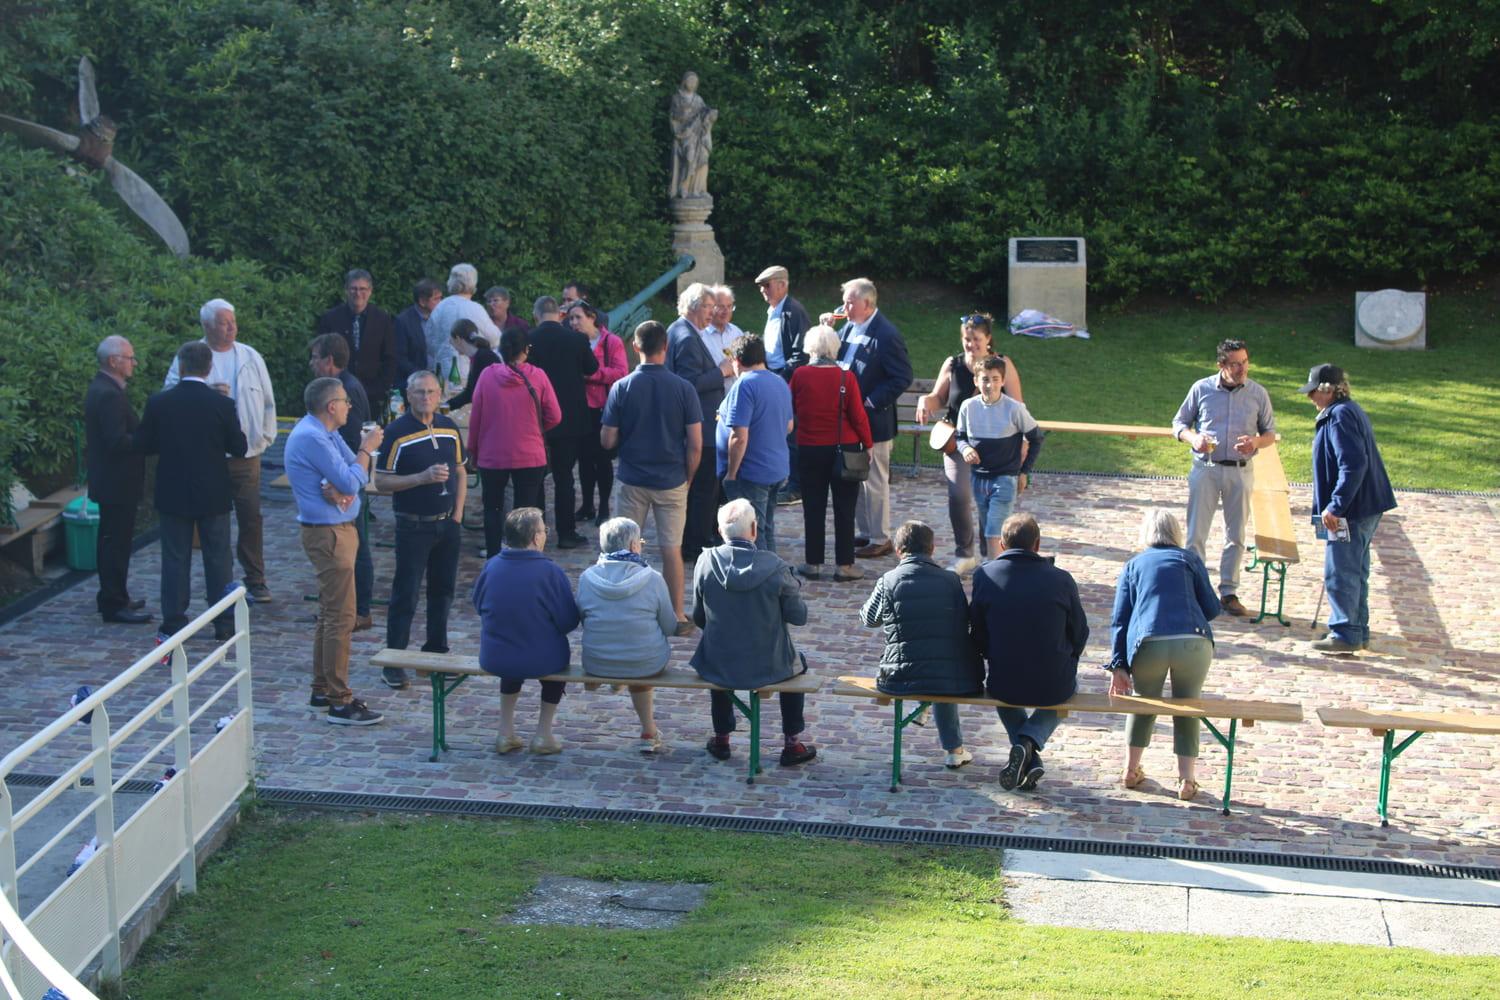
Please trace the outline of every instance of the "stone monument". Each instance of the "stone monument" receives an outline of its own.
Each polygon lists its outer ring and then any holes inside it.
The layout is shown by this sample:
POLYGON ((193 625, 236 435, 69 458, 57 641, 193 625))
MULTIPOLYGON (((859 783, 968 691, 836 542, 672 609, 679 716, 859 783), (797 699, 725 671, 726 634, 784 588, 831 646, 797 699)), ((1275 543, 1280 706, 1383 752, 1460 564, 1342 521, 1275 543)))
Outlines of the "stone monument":
POLYGON ((677 278, 678 293, 693 283, 721 284, 724 279, 724 257, 707 222, 714 203, 707 191, 708 164, 712 148, 712 128, 718 117, 717 110, 708 107, 697 93, 698 75, 690 70, 684 75, 679 89, 672 99, 669 113, 673 139, 671 158, 670 207, 673 220, 673 256, 691 254, 696 262, 694 267, 677 278))
POLYGON ((1082 238, 1009 238, 1008 299, 1007 318, 1012 318, 1024 309, 1035 309, 1082 329, 1086 329, 1086 241, 1082 238))
POLYGON ((1357 347, 1393 350, 1425 350, 1426 344, 1425 292, 1407 292, 1396 289, 1386 289, 1375 292, 1355 292, 1355 343, 1357 347))

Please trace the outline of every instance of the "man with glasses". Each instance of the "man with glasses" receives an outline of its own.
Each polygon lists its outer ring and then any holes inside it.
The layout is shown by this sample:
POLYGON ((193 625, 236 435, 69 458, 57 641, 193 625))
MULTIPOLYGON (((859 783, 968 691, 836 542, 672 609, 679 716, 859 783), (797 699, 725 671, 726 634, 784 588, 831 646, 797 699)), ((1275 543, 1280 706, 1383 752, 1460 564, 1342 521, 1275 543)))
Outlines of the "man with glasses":
POLYGON ((132 449, 131 436, 140 422, 126 394, 126 384, 137 368, 133 346, 123 336, 106 336, 97 349, 98 371, 88 387, 85 399, 85 432, 89 496, 100 508, 95 557, 99 581, 96 607, 105 622, 143 624, 152 621, 152 616, 140 610, 145 603, 129 598, 127 580, 137 508, 143 492, 144 456, 132 449))
MULTIPOLYGON (((795 368, 807 362, 808 358, 803 346, 803 339, 811 324, 809 315, 799 301, 789 295, 789 273, 784 266, 774 265, 763 270, 756 278, 756 284, 767 305, 767 316, 762 337, 765 346, 768 369, 789 382, 795 368)), ((780 504, 795 504, 802 498, 798 476, 795 432, 787 438, 790 461, 789 476, 776 501, 780 504)))
MULTIPOLYGON (((362 384, 348 369, 349 353, 347 342, 339 334, 323 334, 310 341, 310 367, 313 377, 331 377, 339 379, 350 401, 347 419, 337 431, 353 453, 360 447, 364 424, 372 420, 371 407, 362 384)), ((366 516, 354 520, 360 540, 355 564, 356 616, 354 632, 372 628, 373 560, 368 537, 368 510, 366 516)))
POLYGON ((344 290, 345 301, 322 314, 316 324, 316 334, 338 334, 349 346, 349 369, 365 389, 365 394, 375 412, 383 412, 389 388, 395 378, 397 367, 397 352, 394 320, 388 312, 370 304, 373 288, 373 278, 367 270, 355 269, 347 272, 344 290))
POLYGON ((1257 450, 1275 443, 1275 419, 1267 391, 1248 377, 1249 357, 1245 341, 1227 338, 1219 343, 1216 356, 1219 371, 1194 383, 1173 420, 1174 437, 1190 446, 1193 458, 1189 479, 1187 520, 1188 548, 1205 559, 1205 545, 1215 511, 1222 505, 1225 535, 1220 561, 1219 592, 1223 611, 1241 618, 1250 613, 1236 596, 1245 555, 1245 531, 1248 520, 1253 477, 1251 461, 1257 450))
POLYGON ((338 433, 348 418, 351 401, 338 378, 320 377, 309 383, 304 392, 305 415, 293 429, 285 444, 284 465, 298 511, 302 545, 318 578, 318 610, 312 661, 311 708, 327 710, 327 721, 336 725, 367 726, 380 722, 383 716, 355 698, 348 685, 348 662, 355 615, 354 569, 359 540, 353 523, 360 513, 360 493, 369 480, 374 454, 384 438, 378 426, 362 436, 357 453, 350 450, 338 433))
MULTIPOLYGON (((448 417, 437 413, 442 389, 434 373, 423 370, 413 373, 406 386, 408 412, 387 425, 376 463, 378 484, 382 491, 394 494, 396 564, 387 619, 386 647, 404 650, 408 645, 417 596, 425 573, 427 591, 425 652, 448 653, 447 621, 455 591, 466 496, 463 443, 457 425, 448 417)), ((382 679, 389 688, 400 690, 410 685, 405 669, 384 667, 382 679)))

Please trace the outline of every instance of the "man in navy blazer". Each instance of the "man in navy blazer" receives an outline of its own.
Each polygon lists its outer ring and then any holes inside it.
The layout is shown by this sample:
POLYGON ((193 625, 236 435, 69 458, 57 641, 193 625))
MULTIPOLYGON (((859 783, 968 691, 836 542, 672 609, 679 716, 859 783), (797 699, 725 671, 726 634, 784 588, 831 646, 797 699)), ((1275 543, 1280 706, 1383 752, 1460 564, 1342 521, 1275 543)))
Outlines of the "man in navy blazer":
POLYGON ((719 486, 715 448, 714 420, 725 393, 724 378, 733 374, 732 361, 724 356, 715 357, 704 342, 703 333, 709 326, 716 300, 708 285, 695 282, 682 291, 678 301, 679 319, 667 327, 668 345, 665 367, 694 386, 698 394, 704 420, 702 431, 702 456, 689 488, 682 551, 685 562, 694 563, 700 551, 718 546, 717 518, 719 486))
POLYGON ((344 337, 350 348, 350 371, 359 379, 373 412, 382 413, 387 395, 396 378, 397 362, 395 326, 392 317, 382 309, 369 304, 373 289, 372 277, 367 270, 355 269, 347 273, 345 288, 345 302, 323 313, 317 321, 316 334, 336 333, 344 337))
POLYGON ((431 370, 431 363, 427 354, 426 323, 443 296, 443 287, 431 278, 422 278, 413 288, 413 303, 394 318, 396 361, 396 371, 392 389, 401 392, 404 400, 406 383, 411 374, 419 370, 431 370))
POLYGON ((132 448, 132 435, 139 422, 126 394, 126 383, 136 370, 136 360, 132 344, 120 335, 106 336, 96 349, 99 369, 87 389, 84 406, 89 497, 100 507, 95 559, 100 583, 95 605, 106 622, 141 624, 152 621, 152 616, 139 610, 143 603, 131 600, 127 580, 137 508, 143 492, 145 458, 132 448))
MULTIPOLYGON (((159 454, 156 476, 155 501, 161 528, 161 583, 162 635, 167 638, 187 625, 193 533, 196 527, 201 545, 208 605, 217 602, 230 584, 232 573, 229 520, 232 496, 228 457, 244 458, 248 443, 239 423, 234 402, 208 385, 206 379, 212 368, 212 351, 205 342, 195 341, 182 345, 177 354, 178 383, 150 397, 134 437, 135 447, 144 454, 159 454)), ((224 639, 233 633, 232 615, 226 611, 215 623, 216 638, 224 639)))
MULTIPOLYGON (((863 483, 856 507, 856 540, 863 539, 855 553, 860 559, 886 556, 895 551, 890 537, 889 458, 896 427, 896 403, 913 381, 913 372, 904 340, 896 326, 878 309, 876 285, 867 278, 855 278, 842 285, 843 305, 848 321, 839 334, 844 345, 839 361, 840 366, 855 373, 868 413, 873 442, 869 478, 863 483)), ((828 314, 821 321, 826 323, 833 318, 828 314)))

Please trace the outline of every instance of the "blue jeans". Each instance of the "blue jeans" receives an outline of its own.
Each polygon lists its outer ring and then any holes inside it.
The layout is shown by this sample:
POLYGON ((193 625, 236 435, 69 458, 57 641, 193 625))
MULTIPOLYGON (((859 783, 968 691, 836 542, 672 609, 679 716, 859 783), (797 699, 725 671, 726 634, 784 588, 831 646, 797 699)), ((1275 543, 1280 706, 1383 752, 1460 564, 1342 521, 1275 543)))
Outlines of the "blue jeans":
POLYGON ((756 545, 758 549, 775 552, 774 518, 776 509, 775 499, 781 484, 762 485, 740 479, 726 480, 721 484, 727 500, 745 499, 750 502, 756 513, 758 528, 756 545))
POLYGON ((1348 644, 1367 645, 1369 638, 1369 610, 1368 603, 1371 542, 1382 515, 1377 514, 1364 518, 1348 518, 1350 540, 1325 543, 1324 585, 1329 606, 1329 624, 1331 633, 1348 644))
POLYGON ((1017 493, 1018 476, 1011 475, 987 476, 975 471, 971 474, 974 497, 983 536, 996 540, 1001 537, 1001 528, 1006 518, 1012 513, 1017 493))
POLYGON ((422 522, 403 519, 398 514, 396 521, 396 565, 387 617, 386 646, 395 649, 407 649, 418 595, 424 579, 426 583, 426 639, 422 647, 423 652, 448 653, 447 625, 455 591, 461 544, 461 526, 452 520, 422 522))
POLYGON ((932 706, 932 713, 936 726, 941 747, 946 751, 952 751, 963 744, 957 704, 935 702, 932 706))

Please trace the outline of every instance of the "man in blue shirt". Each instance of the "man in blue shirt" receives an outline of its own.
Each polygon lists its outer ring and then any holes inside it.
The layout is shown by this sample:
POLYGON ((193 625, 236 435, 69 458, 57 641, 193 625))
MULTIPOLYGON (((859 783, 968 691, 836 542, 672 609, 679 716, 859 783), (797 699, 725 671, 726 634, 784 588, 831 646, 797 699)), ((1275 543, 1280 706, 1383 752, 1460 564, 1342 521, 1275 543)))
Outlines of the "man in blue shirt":
MULTIPOLYGON (((808 357, 804 347, 804 338, 811 325, 806 309, 789 293, 789 273, 785 267, 774 265, 762 271, 756 278, 756 283, 767 305, 767 317, 763 333, 766 350, 768 369, 789 382, 795 368, 807 362, 808 357)), ((780 492, 778 503, 793 504, 801 500, 800 484, 797 479, 797 468, 795 434, 788 436, 789 462, 788 480, 780 492)))
MULTIPOLYGON (((310 368, 314 377, 331 377, 339 379, 350 399, 350 405, 345 423, 337 431, 352 453, 360 447, 363 425, 373 419, 367 395, 360 381, 348 370, 349 352, 347 341, 339 334, 328 333, 317 336, 310 342, 310 368)), ((373 591, 373 561, 368 536, 369 511, 365 516, 355 520, 359 541, 355 567, 356 613, 355 631, 372 628, 371 604, 373 591)))
MULTIPOLYGON (((694 282, 682 292, 678 300, 679 318, 666 329, 668 344, 664 361, 666 370, 686 380, 697 391, 703 421, 713 421, 725 392, 725 378, 733 375, 732 363, 721 352, 715 356, 704 341, 703 333, 709 328, 716 299, 710 286, 694 282)), ((715 437, 711 426, 702 436, 702 459, 689 485, 683 537, 683 553, 687 560, 694 561, 701 550, 718 545, 716 521, 719 485, 713 452, 715 437)))
POLYGON ((1205 546, 1215 511, 1223 504, 1225 539, 1219 565, 1219 594, 1223 611, 1240 618, 1250 613, 1236 596, 1245 554, 1245 535, 1253 483, 1252 459, 1258 449, 1272 445, 1276 439, 1274 415, 1266 389, 1248 378, 1249 358, 1245 341, 1228 339, 1219 343, 1216 354, 1218 372, 1194 383, 1173 420, 1174 437, 1190 445, 1193 454, 1187 513, 1188 547, 1206 562, 1205 546))
POLYGON ((788 476, 789 456, 786 441, 793 424, 792 396, 787 383, 767 370, 764 343, 759 336, 739 336, 729 347, 737 376, 720 407, 716 427, 717 470, 727 499, 747 499, 755 510, 759 527, 755 545, 762 550, 775 552, 774 521, 777 492, 788 476))
POLYGON ((303 392, 307 412, 287 438, 283 461, 298 511, 302 545, 318 577, 319 603, 314 642, 311 708, 327 708, 327 719, 332 724, 366 726, 381 722, 382 716, 354 697, 348 685, 348 664, 355 613, 354 567, 359 538, 352 522, 359 514, 360 492, 369 480, 374 453, 384 437, 378 426, 363 436, 357 453, 352 452, 337 433, 347 419, 351 400, 338 378, 315 378, 303 392))
POLYGON ((612 385, 601 416, 601 445, 606 451, 619 445, 617 511, 643 528, 648 513, 654 513, 662 561, 662 573, 672 598, 680 636, 693 629, 683 610, 684 566, 682 552, 689 483, 693 479, 702 459, 702 412, 694 386, 663 367, 668 351, 667 331, 659 322, 647 321, 636 327, 632 344, 643 361, 632 373, 612 385))

